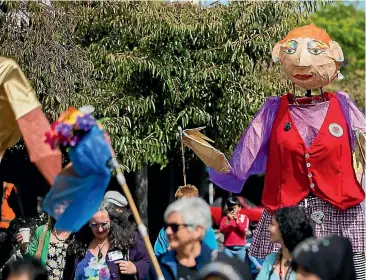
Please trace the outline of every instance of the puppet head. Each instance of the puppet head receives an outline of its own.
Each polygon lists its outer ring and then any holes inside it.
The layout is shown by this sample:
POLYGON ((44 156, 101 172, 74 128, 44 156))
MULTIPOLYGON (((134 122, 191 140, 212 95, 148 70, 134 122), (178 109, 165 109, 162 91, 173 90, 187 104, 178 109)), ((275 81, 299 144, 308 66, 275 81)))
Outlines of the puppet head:
POLYGON ((326 31, 312 24, 296 28, 288 33, 286 37, 275 45, 272 51, 272 58, 274 62, 281 61, 284 70, 286 74, 293 83, 305 89, 311 89, 320 88, 328 84, 336 78, 341 80, 342 76, 339 71, 339 63, 344 60, 343 52, 339 44, 331 39, 326 31))

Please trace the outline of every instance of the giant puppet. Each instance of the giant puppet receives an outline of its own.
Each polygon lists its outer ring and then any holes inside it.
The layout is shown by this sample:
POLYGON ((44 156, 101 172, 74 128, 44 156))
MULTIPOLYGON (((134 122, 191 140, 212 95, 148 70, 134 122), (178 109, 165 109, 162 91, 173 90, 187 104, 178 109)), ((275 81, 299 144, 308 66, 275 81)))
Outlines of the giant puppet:
POLYGON ((280 207, 299 205, 304 209, 313 222, 315 232, 318 237, 335 234, 347 237, 351 240, 353 246, 355 261, 364 263, 365 241, 365 217, 360 204, 365 198, 365 193, 357 179, 352 162, 352 151, 355 144, 355 131, 365 133, 365 117, 356 107, 345 92, 323 92, 322 88, 334 80, 343 78, 338 66, 344 59, 342 50, 338 43, 332 41, 326 31, 311 24, 293 30, 282 40, 273 47, 272 57, 274 62, 280 62, 284 71, 293 84, 304 89, 306 96, 297 96, 295 92, 286 94, 281 97, 271 97, 266 101, 242 136, 234 151, 229 164, 222 153, 215 152, 198 131, 186 131, 186 142, 207 165, 212 167, 210 171, 210 180, 222 188, 235 193, 239 193, 250 175, 265 173, 265 184, 261 202, 266 208, 257 227, 251 247, 251 254, 262 259, 268 254, 279 249, 280 244, 270 244, 268 228, 271 222, 273 212, 280 207), (319 90, 320 95, 312 95, 311 90, 319 90))

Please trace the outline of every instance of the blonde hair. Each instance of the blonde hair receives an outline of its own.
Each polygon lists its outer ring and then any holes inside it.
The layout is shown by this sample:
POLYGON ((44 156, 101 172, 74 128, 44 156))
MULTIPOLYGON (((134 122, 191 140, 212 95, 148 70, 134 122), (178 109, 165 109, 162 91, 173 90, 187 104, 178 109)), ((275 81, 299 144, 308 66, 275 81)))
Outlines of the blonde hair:
POLYGON ((182 198, 199 197, 199 193, 197 188, 194 185, 188 184, 184 186, 180 186, 177 190, 175 194, 175 200, 181 199, 182 198))

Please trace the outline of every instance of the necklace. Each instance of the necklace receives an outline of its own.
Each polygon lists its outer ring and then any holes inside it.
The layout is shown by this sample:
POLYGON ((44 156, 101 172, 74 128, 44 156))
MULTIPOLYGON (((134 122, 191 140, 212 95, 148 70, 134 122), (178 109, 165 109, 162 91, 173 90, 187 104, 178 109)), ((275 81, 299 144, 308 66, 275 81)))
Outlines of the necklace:
MULTIPOLYGON (((54 228, 53 231, 54 235, 58 241, 63 242, 69 237, 64 238, 60 238, 57 234, 56 228, 54 228)), ((67 232, 69 236, 69 234, 71 233, 67 232)))
MULTIPOLYGON (((280 280, 282 280, 282 262, 283 256, 281 251, 279 261, 280 268, 279 271, 280 280)), ((287 259, 285 259, 284 266, 285 267, 289 267, 291 263, 291 261, 287 259)), ((290 274, 292 269, 288 268, 284 279, 286 280, 290 274)))
POLYGON ((101 248, 97 243, 95 239, 94 240, 94 241, 98 248, 99 249, 98 253, 97 257, 98 255, 98 260, 102 259, 103 257, 103 255, 102 250, 105 245, 106 244, 108 240, 105 240, 102 245, 101 248))

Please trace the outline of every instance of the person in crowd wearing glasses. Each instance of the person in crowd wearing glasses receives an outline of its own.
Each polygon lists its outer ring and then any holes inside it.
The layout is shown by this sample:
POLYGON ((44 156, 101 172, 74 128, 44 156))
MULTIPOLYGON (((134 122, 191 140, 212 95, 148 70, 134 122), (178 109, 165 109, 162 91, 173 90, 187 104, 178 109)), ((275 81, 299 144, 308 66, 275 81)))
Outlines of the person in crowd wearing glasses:
MULTIPOLYGON (((150 261, 144 245, 141 238, 136 238, 135 232, 131 226, 121 227, 121 217, 118 221, 110 216, 105 200, 99 210, 92 218, 79 232, 75 234, 75 238, 71 241, 67 253, 63 280, 77 280, 96 279, 100 280, 121 279, 145 279, 150 267, 150 261)), ((128 220, 125 225, 128 225, 128 220)))
MULTIPOLYGON (((33 238, 30 243, 23 242, 22 234, 18 233, 17 238, 18 243, 21 244, 21 250, 25 258, 32 258, 39 259, 41 263, 46 269, 50 279, 62 279, 62 275, 65 263, 66 250, 71 239, 70 232, 59 230, 55 227, 56 220, 52 217, 49 217, 47 223, 37 228, 33 238)), ((55 212, 58 216, 63 213, 65 209, 64 205, 60 204, 56 206, 55 212)))
POLYGON ((230 257, 234 257, 240 260, 244 260, 246 252, 245 248, 246 240, 246 233, 249 227, 249 220, 244 214, 240 214, 241 206, 240 202, 238 198, 234 196, 229 198, 227 202, 227 206, 228 210, 227 216, 223 217, 220 223, 220 231, 224 236, 224 253, 230 257))
POLYGON ((268 229, 268 235, 269 233, 271 243, 278 243, 282 246, 279 252, 270 254, 266 257, 261 270, 256 279, 259 280, 296 280, 296 273, 291 268, 292 253, 296 246, 301 242, 313 236, 313 229, 303 209, 297 206, 293 207, 281 208, 275 211, 272 218, 272 222, 268 229))
MULTIPOLYGON (((158 257, 158 260, 164 276, 166 280, 173 279, 193 279, 196 273, 205 265, 213 260, 228 259, 226 255, 215 250, 213 251, 202 241, 206 233, 212 222, 210 209, 208 205, 203 199, 196 197, 190 198, 183 198, 176 201, 169 205, 164 214, 165 226, 166 232, 170 245, 171 249, 164 254, 158 257)), ((152 268, 149 275, 149 279, 158 279, 152 268)), ((246 262, 246 267, 249 272, 249 266, 246 262)))
MULTIPOLYGON (((154 246, 154 252, 157 257, 165 253, 171 249, 168 238, 164 227, 160 231, 154 246)), ((199 197, 199 193, 197 188, 193 185, 187 184, 187 185, 179 187, 175 194, 175 200, 183 198, 195 197, 199 197)), ((204 237, 203 241, 209 248, 217 251, 218 247, 214 231, 210 225, 204 237)))
POLYGON ((47 272, 46 270, 39 260, 33 259, 26 259, 22 260, 14 261, 7 263, 3 271, 2 279, 7 280, 47 280, 48 278, 47 272))

